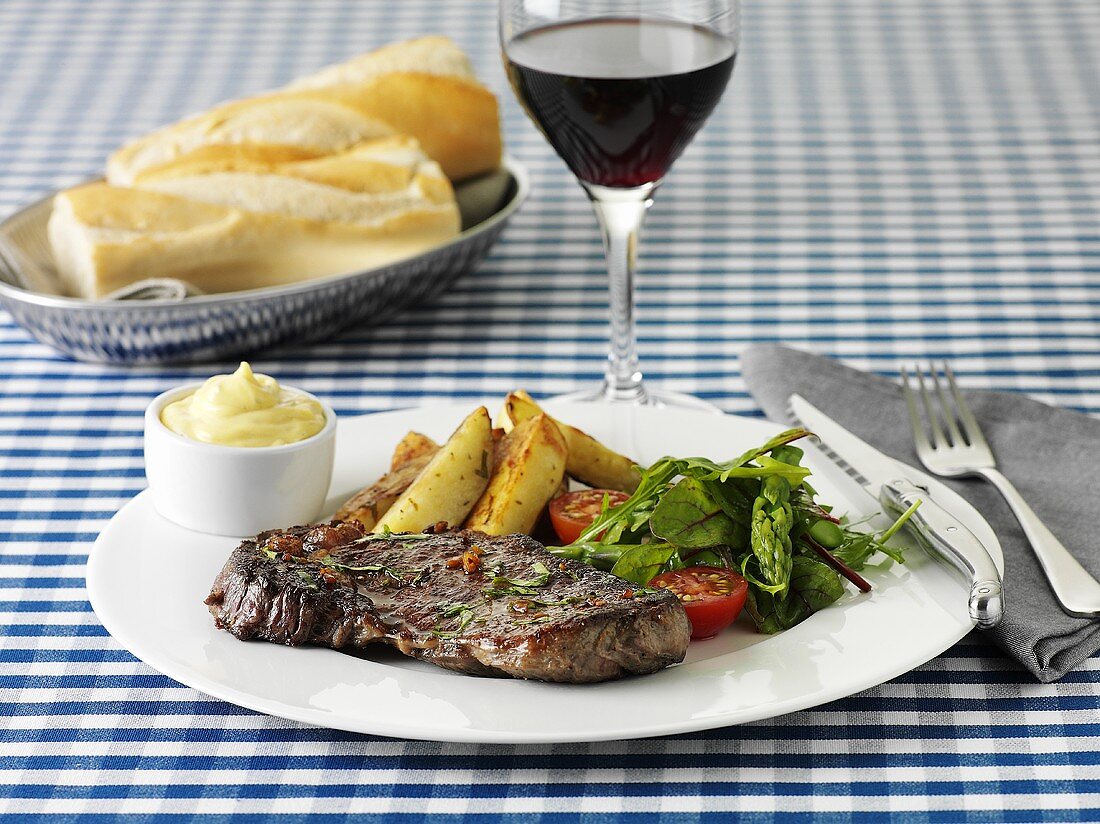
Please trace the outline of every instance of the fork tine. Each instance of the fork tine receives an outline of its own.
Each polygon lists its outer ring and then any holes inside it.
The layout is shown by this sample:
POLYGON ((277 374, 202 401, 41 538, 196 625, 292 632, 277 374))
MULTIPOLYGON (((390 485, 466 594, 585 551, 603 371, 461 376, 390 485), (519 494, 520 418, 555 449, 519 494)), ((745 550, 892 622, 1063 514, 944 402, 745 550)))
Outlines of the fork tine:
POLYGON ((901 367, 901 374, 903 385, 903 392, 907 405, 909 417, 918 454, 921 455, 923 451, 931 451, 932 447, 929 441, 918 410, 915 398, 915 392, 911 386, 909 373, 906 367, 901 367))
POLYGON ((925 377, 922 369, 918 363, 915 369, 919 391, 924 409, 927 415, 932 435, 933 448, 939 449, 949 447, 947 439, 939 423, 938 418, 932 406, 928 390, 925 385, 925 377))
POLYGON ((974 417, 969 406, 963 397, 959 389, 950 365, 945 361, 943 365, 945 375, 954 399, 959 420, 962 425, 967 440, 971 445, 978 446, 988 449, 988 444, 977 421, 974 417))
POLYGON ((930 379, 940 405, 944 421, 947 427, 953 446, 965 446, 962 435, 956 421, 956 415, 952 404, 945 394, 934 365, 930 363, 930 379))

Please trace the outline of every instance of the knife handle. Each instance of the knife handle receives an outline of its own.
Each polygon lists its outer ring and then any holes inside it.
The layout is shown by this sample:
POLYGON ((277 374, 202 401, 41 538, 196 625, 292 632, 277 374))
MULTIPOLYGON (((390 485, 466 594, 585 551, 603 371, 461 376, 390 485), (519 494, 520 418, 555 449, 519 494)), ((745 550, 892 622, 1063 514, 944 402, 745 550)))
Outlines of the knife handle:
POLYGON ((927 549, 971 579, 969 606, 970 616, 979 628, 988 629, 998 624, 1003 615, 1003 596, 1001 575, 985 547, 973 533, 955 517, 932 500, 927 492, 909 481, 900 479, 883 485, 879 500, 887 511, 897 517, 919 499, 922 503, 906 523, 920 538, 927 549))

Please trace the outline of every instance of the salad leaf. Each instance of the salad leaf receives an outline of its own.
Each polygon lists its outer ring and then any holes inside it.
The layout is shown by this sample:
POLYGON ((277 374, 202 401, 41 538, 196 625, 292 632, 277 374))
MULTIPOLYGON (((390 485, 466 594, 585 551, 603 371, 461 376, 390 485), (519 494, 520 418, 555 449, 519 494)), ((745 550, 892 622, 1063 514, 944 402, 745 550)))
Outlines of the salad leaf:
MULTIPOLYGON (((729 462, 728 466, 736 467, 745 465, 794 441, 813 434, 807 430, 802 428, 795 428, 780 433, 760 446, 747 451, 733 461, 729 462)), ((726 477, 719 478, 726 481, 726 477)))
POLYGON ((809 469, 775 460, 763 455, 757 460, 758 466, 735 467, 722 472, 723 479, 734 478, 766 478, 776 476, 784 478, 791 487, 798 486, 810 473, 809 469))
POLYGON ((670 561, 668 568, 681 568, 693 566, 710 566, 733 569, 735 568, 734 556, 728 546, 714 546, 703 548, 693 548, 677 547, 677 557, 670 561))
POLYGON ((787 444, 785 444, 771 451, 771 457, 775 460, 790 464, 795 466, 799 465, 804 453, 803 449, 787 444))
POLYGON ((644 586, 665 568, 668 563, 674 559, 678 559, 676 547, 665 543, 651 543, 629 546, 611 570, 612 574, 631 582, 644 586))
MULTIPOLYGON (((735 568, 734 555, 728 546, 690 547, 673 546, 663 543, 606 545, 597 543, 585 544, 573 544, 562 547, 548 546, 548 550, 557 557, 578 560, 602 570, 611 572, 627 552, 637 552, 632 558, 619 567, 620 573, 629 568, 636 568, 640 559, 661 557, 669 546, 672 553, 655 574, 668 570, 700 565, 730 568, 735 568), (652 548, 646 552, 641 551, 642 546, 652 548), (659 555, 657 548, 662 548, 659 555)), ((631 574, 640 576, 641 572, 631 574)))
POLYGON ((879 550, 871 533, 860 533, 852 531, 843 531, 844 539, 839 546, 829 550, 833 555, 853 569, 858 571, 864 567, 868 559, 879 550))
POLYGON ((842 540, 835 549, 831 549, 832 555, 855 570, 861 570, 871 556, 881 552, 896 563, 904 563, 904 556, 901 550, 888 545, 888 540, 901 529, 923 501, 918 500, 897 518, 893 524, 879 535, 851 530, 845 522, 840 525, 842 540))
POLYGON ((701 481, 691 477, 685 477, 661 497, 650 518, 650 528, 654 536, 681 547, 700 548, 732 544, 738 539, 738 531, 734 522, 708 492, 701 481))
MULTIPOLYGON (((634 493, 619 506, 607 506, 572 545, 548 548, 558 557, 579 560, 645 587, 660 572, 700 565, 721 566, 741 570, 748 584, 748 611, 762 632, 778 632, 794 625, 841 597, 846 579, 865 592, 871 586, 852 570, 880 551, 900 561, 901 553, 884 543, 906 520, 907 512, 888 530, 878 535, 859 532, 831 513, 831 507, 818 502, 816 490, 806 481, 810 471, 800 465, 804 452, 790 443, 811 433, 793 428, 723 464, 701 457, 682 458, 664 457, 647 468, 638 467, 640 482, 634 493)), ((528 586, 536 581, 506 582, 528 586)))
POLYGON ((844 594, 844 586, 840 576, 825 564, 808 556, 800 555, 793 558, 788 591, 782 597, 750 586, 746 609, 759 630, 764 633, 773 634, 793 627, 814 613, 838 600, 844 594))
POLYGON ((711 480, 699 481, 711 498, 736 525, 739 537, 732 545, 747 545, 749 527, 751 522, 752 505, 759 488, 759 482, 755 479, 730 479, 725 482, 711 480))
POLYGON ((766 454, 779 447, 810 434, 806 429, 786 430, 758 447, 747 451, 734 460, 720 464, 705 458, 662 458, 647 469, 638 467, 641 478, 639 485, 631 496, 625 502, 603 512, 579 537, 577 543, 590 543, 602 536, 602 543, 617 544, 625 531, 638 531, 647 527, 650 517, 660 498, 678 476, 691 477, 701 481, 719 481, 724 483, 731 478, 760 478, 782 473, 792 484, 798 483, 809 474, 809 470, 769 459, 766 454), (756 460, 760 466, 746 466, 756 460))

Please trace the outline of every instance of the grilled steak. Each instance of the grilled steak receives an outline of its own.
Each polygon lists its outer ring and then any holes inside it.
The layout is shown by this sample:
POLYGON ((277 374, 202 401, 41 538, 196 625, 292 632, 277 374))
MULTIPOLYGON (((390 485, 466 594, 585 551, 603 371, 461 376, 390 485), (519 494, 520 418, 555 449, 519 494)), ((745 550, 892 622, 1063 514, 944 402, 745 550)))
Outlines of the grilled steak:
POLYGON ((532 538, 520 534, 494 538, 471 530, 420 535, 362 536, 354 525, 335 523, 328 526, 305 526, 266 532, 239 545, 217 577, 206 601, 217 625, 240 639, 258 639, 289 645, 314 644, 352 651, 383 642, 411 656, 463 673, 565 682, 593 682, 652 672, 683 660, 691 629, 682 606, 671 592, 643 590, 579 562, 558 559, 532 538))

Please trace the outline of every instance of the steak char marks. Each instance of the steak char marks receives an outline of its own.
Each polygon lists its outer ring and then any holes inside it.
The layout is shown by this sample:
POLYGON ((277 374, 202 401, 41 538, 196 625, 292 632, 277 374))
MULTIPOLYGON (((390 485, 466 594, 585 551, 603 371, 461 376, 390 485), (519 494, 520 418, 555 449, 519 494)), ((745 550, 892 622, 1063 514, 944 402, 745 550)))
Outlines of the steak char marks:
POLYGON ((206 601, 217 625, 242 640, 257 639, 293 646, 312 644, 351 651, 384 642, 411 656, 463 673, 576 683, 600 681, 653 672, 683 660, 691 628, 682 606, 670 592, 644 590, 582 563, 558 559, 532 538, 520 534, 494 538, 477 532, 459 531, 423 535, 361 536, 355 525, 335 523, 265 532, 236 548, 217 577, 206 601))

